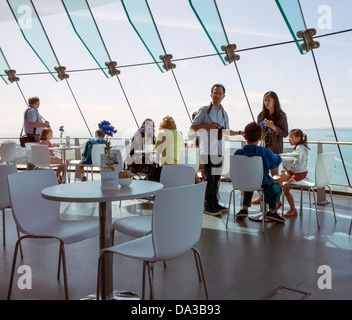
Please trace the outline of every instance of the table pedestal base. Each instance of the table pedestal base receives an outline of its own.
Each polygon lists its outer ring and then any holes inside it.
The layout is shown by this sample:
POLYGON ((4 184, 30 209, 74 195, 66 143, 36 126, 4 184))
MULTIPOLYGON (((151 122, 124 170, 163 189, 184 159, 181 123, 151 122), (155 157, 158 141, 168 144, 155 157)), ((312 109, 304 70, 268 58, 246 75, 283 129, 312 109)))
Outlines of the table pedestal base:
MULTIPOLYGON (((248 217, 250 220, 258 222, 262 222, 263 218, 263 214, 260 214, 256 215, 252 215, 248 217)), ((272 220, 266 218, 265 217, 264 222, 273 222, 272 220)))
MULTIPOLYGON (((113 293, 111 300, 141 300, 139 296, 132 292, 124 290, 114 290, 113 293)), ((91 294, 86 297, 79 300, 96 300, 96 294, 91 294)))

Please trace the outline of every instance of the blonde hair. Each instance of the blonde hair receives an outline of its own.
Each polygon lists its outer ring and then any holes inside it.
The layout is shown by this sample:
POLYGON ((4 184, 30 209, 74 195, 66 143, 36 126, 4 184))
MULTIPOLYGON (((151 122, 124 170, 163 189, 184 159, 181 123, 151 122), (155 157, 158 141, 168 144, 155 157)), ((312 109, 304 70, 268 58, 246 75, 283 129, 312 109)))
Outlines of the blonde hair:
POLYGON ((163 129, 176 130, 176 124, 174 120, 171 116, 165 116, 162 120, 160 124, 159 129, 163 129))

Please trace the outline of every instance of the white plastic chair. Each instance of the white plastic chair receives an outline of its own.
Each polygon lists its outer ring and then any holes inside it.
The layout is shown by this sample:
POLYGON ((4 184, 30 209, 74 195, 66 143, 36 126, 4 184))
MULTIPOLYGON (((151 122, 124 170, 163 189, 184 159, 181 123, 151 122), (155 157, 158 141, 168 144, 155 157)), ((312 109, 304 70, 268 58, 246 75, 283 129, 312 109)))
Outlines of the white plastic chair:
POLYGON ((200 153, 199 148, 186 148, 180 150, 180 154, 179 163, 183 165, 191 166, 194 170, 196 174, 197 173, 199 169, 200 159, 200 153))
MULTIPOLYGON (((72 165, 73 166, 77 166, 80 165, 84 166, 86 172, 88 173, 89 168, 91 171, 91 179, 93 180, 94 167, 99 167, 100 169, 101 161, 100 155, 105 153, 104 152, 105 145, 104 143, 102 144, 93 144, 91 154, 92 164, 80 164, 81 160, 71 160, 70 163, 70 169, 72 165)), ((76 180, 76 175, 74 180, 75 182, 76 180)))
MULTIPOLYGON (((258 156, 248 157, 245 155, 230 155, 230 173, 233 189, 230 193, 229 202, 229 209, 230 207, 232 194, 233 196, 233 201, 234 215, 236 214, 235 201, 235 190, 246 191, 250 192, 253 191, 258 191, 263 200, 263 190, 262 186, 263 178, 263 165, 262 158, 258 156)), ((262 199, 261 203, 262 219, 262 232, 264 232, 265 208, 264 202, 262 199)), ((226 228, 228 228, 228 224, 230 209, 227 215, 226 228)))
POLYGON ((230 147, 232 148, 225 148, 225 153, 223 162, 222 175, 225 179, 231 179, 230 170, 230 158, 235 152, 239 148, 230 147))
POLYGON ((144 299, 145 279, 145 269, 147 269, 149 281, 151 299, 154 299, 153 277, 151 271, 155 262, 169 260, 176 258, 182 255, 192 249, 194 253, 199 279, 203 284, 207 300, 208 296, 199 250, 194 247, 199 240, 202 227, 202 221, 204 206, 204 202, 206 183, 201 183, 192 185, 163 189, 156 194, 152 217, 152 229, 151 234, 131 241, 101 250, 98 265, 97 300, 99 297, 100 285, 101 259, 104 255, 111 253, 143 261, 142 299, 144 299))
MULTIPOLYGON (((9 195, 7 177, 10 174, 15 173, 17 172, 17 168, 15 164, 11 165, 0 165, 0 210, 2 211, 3 233, 3 245, 5 248, 6 244, 5 219, 5 209, 10 208, 11 208, 11 205, 9 195)), ((20 236, 19 231, 17 227, 17 231, 18 239, 20 236)), ((22 247, 21 249, 21 256, 22 254, 22 247)))
POLYGON ((282 211, 282 215, 284 212, 285 187, 290 186, 297 187, 301 189, 300 203, 300 215, 304 214, 303 213, 303 189, 309 189, 313 194, 315 206, 316 216, 318 227, 320 230, 320 226, 317 208, 317 200, 315 195, 314 188, 323 188, 328 187, 330 195, 334 216, 335 221, 336 223, 336 217, 333 200, 331 189, 329 185, 331 179, 334 159, 335 153, 322 153, 317 155, 315 167, 315 181, 311 181, 307 178, 303 180, 295 182, 287 182, 283 183, 283 197, 282 204, 283 202, 282 211))
POLYGON ((15 222, 20 231, 23 235, 16 242, 7 299, 11 298, 12 287, 17 256, 18 247, 22 240, 26 238, 57 239, 60 243, 58 269, 57 277, 59 278, 60 274, 60 267, 62 262, 64 280, 65 294, 67 300, 69 297, 68 293, 65 250, 65 244, 71 244, 76 243, 94 236, 99 233, 99 222, 90 220, 60 220, 60 202, 46 200, 41 196, 41 192, 44 188, 58 184, 54 170, 33 170, 12 174, 8 176, 8 182, 11 205, 15 222))
MULTIPOLYGON (((192 167, 185 165, 166 165, 162 167, 160 178, 160 183, 162 183, 165 188, 169 188, 188 185, 194 184, 194 170, 192 167)), ((140 216, 132 216, 120 218, 116 220, 112 225, 113 230, 135 237, 141 237, 151 232, 152 224, 152 215, 142 215, 140 216)))
POLYGON ((15 161, 16 155, 16 143, 14 142, 5 142, 1 144, 0 149, 0 162, 9 164, 11 162, 16 163, 16 159, 15 161))
POLYGON ((26 156, 27 160, 27 164, 33 164, 32 151, 31 147, 34 145, 39 145, 39 143, 33 142, 29 142, 25 144, 26 156))

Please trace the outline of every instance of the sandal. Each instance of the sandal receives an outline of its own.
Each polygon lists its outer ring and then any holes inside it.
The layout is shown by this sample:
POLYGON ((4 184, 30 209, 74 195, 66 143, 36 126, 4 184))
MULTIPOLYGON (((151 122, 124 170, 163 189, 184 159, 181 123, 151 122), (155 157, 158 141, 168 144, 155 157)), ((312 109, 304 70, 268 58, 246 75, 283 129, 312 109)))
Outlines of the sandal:
POLYGON ((291 208, 288 212, 284 213, 284 216, 287 217, 292 217, 297 216, 297 210, 295 209, 292 210, 291 208))

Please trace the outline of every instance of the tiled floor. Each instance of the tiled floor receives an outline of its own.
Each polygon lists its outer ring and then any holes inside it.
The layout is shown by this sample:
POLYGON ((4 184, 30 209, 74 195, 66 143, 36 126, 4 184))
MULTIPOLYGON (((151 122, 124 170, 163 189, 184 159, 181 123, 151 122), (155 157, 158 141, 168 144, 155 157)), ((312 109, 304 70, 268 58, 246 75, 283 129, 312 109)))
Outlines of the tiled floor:
MULTIPOLYGON (((261 223, 248 220, 241 222, 234 222, 232 205, 229 227, 226 231, 226 215, 220 218, 204 215, 201 239, 198 245, 202 255, 204 268, 210 299, 227 300, 298 299, 302 298, 319 300, 342 299, 352 299, 352 237, 348 234, 352 214, 350 210, 352 203, 352 198, 335 195, 334 200, 338 223, 334 222, 331 205, 319 207, 321 229, 318 230, 314 208, 309 209, 308 194, 304 193, 304 215, 287 219, 285 224, 265 223, 265 232, 262 234, 261 223)), ((32 272, 32 289, 19 289, 17 281, 21 281, 21 274, 17 272, 11 299, 64 299, 63 282, 56 279, 58 244, 51 240, 27 240, 23 242, 24 258, 18 261, 17 265, 29 265, 32 272)), ((168 261, 166 269, 161 263, 155 265, 155 281, 156 299, 195 300, 205 299, 203 288, 198 280, 192 252, 176 260, 168 261)), ((98 236, 80 243, 66 246, 67 263, 70 299, 79 299, 95 292, 98 250, 98 236)), ((140 262, 121 257, 114 257, 114 284, 116 289, 127 289, 141 296, 141 286, 142 266, 140 262)), ((6 210, 6 247, 0 247, 0 299, 6 299, 13 254, 16 237, 15 226, 10 210, 6 210)), ((145 200, 123 201, 120 209, 119 202, 113 203, 113 218, 137 214, 151 214, 153 205, 145 200)), ((62 218, 69 218, 74 215, 97 218, 98 206, 93 204, 62 204, 62 218)), ((227 204, 230 190, 232 185, 226 182, 221 182, 221 203, 227 204)), ((132 238, 116 233, 115 242, 122 242, 132 238)), ((258 206, 253 206, 250 210, 250 214, 258 213, 258 206)), ((294 190, 297 205, 299 192, 294 190)), ((241 200, 236 193, 236 205, 241 200)))

